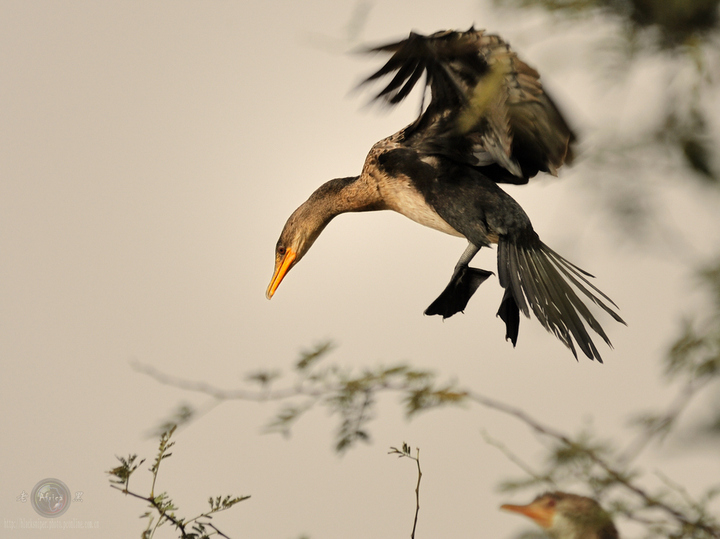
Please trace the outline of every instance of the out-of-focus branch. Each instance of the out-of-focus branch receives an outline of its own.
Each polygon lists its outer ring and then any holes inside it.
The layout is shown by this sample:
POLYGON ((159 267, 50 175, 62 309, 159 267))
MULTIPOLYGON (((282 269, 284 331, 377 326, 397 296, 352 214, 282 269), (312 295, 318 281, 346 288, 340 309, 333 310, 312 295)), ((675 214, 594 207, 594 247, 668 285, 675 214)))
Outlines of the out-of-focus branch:
MULTIPOLYGON (((693 533, 706 537, 720 537, 720 525, 696 502, 681 504, 667 501, 661 494, 655 494, 639 484, 640 472, 630 468, 630 464, 648 444, 664 435, 680 413, 704 385, 684 386, 665 415, 667 427, 648 429, 623 452, 616 451, 586 435, 574 438, 540 421, 521 409, 472 390, 466 390, 453 383, 439 383, 436 376, 428 371, 416 370, 404 365, 367 370, 357 373, 334 366, 324 367, 320 362, 330 348, 326 344, 305 355, 296 365, 295 381, 278 388, 274 386, 283 378, 279 375, 254 374, 249 380, 260 385, 259 389, 222 389, 203 382, 195 382, 157 371, 146 366, 134 366, 140 371, 161 383, 210 396, 215 401, 270 401, 283 403, 283 407, 271 423, 270 430, 285 432, 306 412, 316 406, 324 406, 340 416, 336 447, 340 451, 349 449, 355 442, 369 440, 367 425, 373 417, 378 395, 382 393, 400 394, 407 416, 446 405, 474 403, 509 416, 521 422, 538 434, 555 442, 554 459, 551 469, 543 474, 532 473, 535 482, 553 483, 564 474, 575 474, 574 478, 587 482, 600 494, 614 488, 639 501, 631 508, 621 504, 617 511, 639 522, 652 522, 655 527, 669 533, 669 524, 642 516, 644 511, 663 513, 676 526, 672 528, 677 537, 694 537, 693 533)), ((683 498, 686 503, 689 495, 683 491, 683 498)))

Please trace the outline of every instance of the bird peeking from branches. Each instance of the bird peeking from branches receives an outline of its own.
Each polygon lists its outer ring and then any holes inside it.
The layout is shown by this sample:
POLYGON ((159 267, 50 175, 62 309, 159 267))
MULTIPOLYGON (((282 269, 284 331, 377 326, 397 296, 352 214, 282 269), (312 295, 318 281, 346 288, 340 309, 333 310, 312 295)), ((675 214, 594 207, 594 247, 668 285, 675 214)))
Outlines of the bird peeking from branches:
POLYGON ((532 519, 553 539, 618 539, 618 532, 609 514, 592 498, 557 491, 544 493, 527 505, 519 505, 505 504, 500 507, 505 510, 522 514, 532 519))
POLYGON ((541 171, 555 175, 561 166, 572 161, 575 136, 549 95, 543 90, 538 72, 523 62, 502 38, 471 28, 467 31, 442 31, 428 36, 412 33, 404 40, 368 50, 372 52, 392 54, 386 64, 365 80, 363 84, 391 75, 392 79, 374 98, 393 106, 404 100, 424 75, 423 96, 429 88, 430 100, 413 123, 372 146, 359 176, 335 179, 320 186, 288 219, 276 245, 274 273, 265 295, 271 299, 289 270, 299 262, 334 216, 347 212, 395 210, 418 223, 467 240, 469 244, 456 264, 449 284, 424 313, 446 318, 463 311, 478 287, 494 273, 468 265, 481 248, 497 244, 497 272, 504 294, 497 314, 505 322, 506 338, 516 346, 521 312, 529 319, 531 311, 540 323, 570 349, 577 359, 576 345, 589 358, 603 362, 588 330, 598 334, 609 347, 611 341, 584 301, 589 300, 623 325, 614 302, 589 281, 592 276, 552 250, 540 240, 524 210, 498 184, 525 184, 541 171))

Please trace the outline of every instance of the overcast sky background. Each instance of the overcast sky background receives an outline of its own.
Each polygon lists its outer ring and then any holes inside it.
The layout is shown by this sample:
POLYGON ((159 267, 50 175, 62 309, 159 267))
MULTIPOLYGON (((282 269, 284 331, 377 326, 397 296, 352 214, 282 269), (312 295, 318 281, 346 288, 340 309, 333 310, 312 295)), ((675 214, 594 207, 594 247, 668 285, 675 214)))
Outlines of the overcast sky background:
MULTIPOLYGON (((522 320, 517 349, 504 341, 504 325, 495 315, 503 292, 494 277, 481 287, 464 314, 445 321, 421 314, 447 283, 464 243, 390 213, 345 215, 335 219, 269 302, 263 296, 272 272, 274 245, 287 217, 318 185, 331 178, 358 174, 370 145, 408 124, 417 112, 419 95, 391 114, 364 106, 369 95, 349 91, 383 59, 348 54, 347 25, 356 9, 354 2, 179 1, 67 2, 1 0, 0 5, 0 241, 0 515, 6 523, 41 519, 16 497, 46 477, 59 478, 83 498, 58 519, 98 522, 96 530, 2 530, 2 537, 137 537, 144 504, 110 489, 105 471, 116 465, 115 455, 139 454, 149 459, 131 483, 142 493, 149 489, 148 466, 158 443, 146 435, 181 402, 204 406, 205 397, 164 386, 132 369, 133 361, 226 388, 240 387, 245 374, 262 368, 289 370, 299 351, 329 338, 338 345, 327 361, 357 368, 407 361, 521 408, 559 429, 576 434, 589 420, 603 435, 626 435, 628 413, 664 407, 675 393, 661 382, 659 360, 683 316, 695 310, 699 299, 689 268, 718 245, 717 196, 694 189, 677 189, 671 179, 654 178, 663 220, 683 231, 683 249, 661 241, 642 247, 604 213, 593 183, 604 181, 582 159, 558 178, 541 178, 529 186, 507 189, 523 205, 544 242, 597 277, 597 285, 617 302, 628 328, 601 318, 616 350, 600 349, 606 364, 578 361, 534 320, 522 320)), ((339 457, 332 451, 335 422, 320 410, 302 419, 289 439, 260 433, 277 406, 227 402, 177 434, 173 456, 163 464, 157 490, 168 490, 186 517, 205 510, 207 496, 231 493, 253 497, 213 520, 228 536, 251 539, 408 537, 413 524, 415 466, 387 455, 388 446, 421 447, 423 474, 418 537, 509 537, 531 524, 497 509, 502 502, 528 502, 535 492, 512 496, 496 492, 497 482, 523 473, 481 436, 484 430, 532 462, 542 447, 521 423, 477 407, 434 411, 407 423, 395 397, 388 396, 372 426, 372 442, 339 457)), ((418 32, 475 26, 501 34, 536 68, 587 143, 642 129, 658 112, 658 86, 666 83, 660 65, 640 62, 621 82, 584 67, 598 61, 598 43, 614 29, 603 23, 559 24, 539 15, 496 10, 488 2, 400 0, 375 2, 358 36, 363 43, 381 43, 418 32)), ((716 448, 695 449, 689 458, 671 444, 645 453, 642 466, 650 473, 659 469, 696 493, 720 477, 716 448)), ((495 270, 495 250, 480 254, 474 265, 495 270)))

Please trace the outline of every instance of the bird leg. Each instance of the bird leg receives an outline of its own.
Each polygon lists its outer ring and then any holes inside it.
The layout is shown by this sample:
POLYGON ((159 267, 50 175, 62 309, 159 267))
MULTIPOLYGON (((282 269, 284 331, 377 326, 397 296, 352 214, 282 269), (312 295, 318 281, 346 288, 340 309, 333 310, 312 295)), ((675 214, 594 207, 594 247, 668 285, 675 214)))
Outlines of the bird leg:
POLYGON ((469 243, 456 265, 450 282, 440 295, 425 311, 424 315, 441 315, 444 319, 464 310, 468 302, 479 286, 493 273, 485 270, 469 267, 469 263, 481 248, 469 243))

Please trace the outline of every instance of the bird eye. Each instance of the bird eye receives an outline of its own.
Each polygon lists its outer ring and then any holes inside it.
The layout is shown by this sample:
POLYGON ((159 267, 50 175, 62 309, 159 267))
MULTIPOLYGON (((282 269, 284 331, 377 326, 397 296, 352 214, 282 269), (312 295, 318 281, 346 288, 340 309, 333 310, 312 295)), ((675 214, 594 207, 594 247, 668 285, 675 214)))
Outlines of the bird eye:
POLYGON ((547 501, 547 504, 545 504, 549 507, 554 507, 556 504, 556 500, 551 498, 547 501))
POLYGON ((283 246, 278 246, 277 251, 278 254, 282 256, 285 255, 286 251, 286 248, 283 246))

